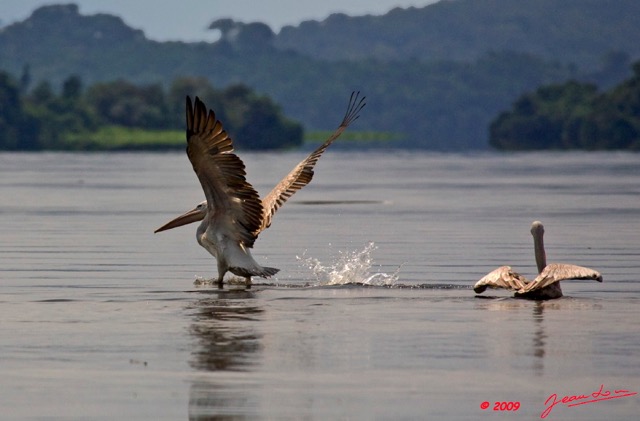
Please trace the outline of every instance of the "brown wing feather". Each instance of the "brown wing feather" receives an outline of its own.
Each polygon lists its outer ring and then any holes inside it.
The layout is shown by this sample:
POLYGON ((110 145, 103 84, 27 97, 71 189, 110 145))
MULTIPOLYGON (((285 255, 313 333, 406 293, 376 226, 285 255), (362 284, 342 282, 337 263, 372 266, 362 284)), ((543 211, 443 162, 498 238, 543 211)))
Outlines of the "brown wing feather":
POLYGON ((527 284, 528 280, 523 276, 512 270, 511 266, 502 266, 489 273, 477 282, 474 286, 474 291, 477 293, 482 293, 488 288, 502 288, 514 291, 521 291, 527 284))
POLYGON ((262 223, 263 208, 258 194, 252 186, 246 180, 245 166, 241 159, 233 153, 233 143, 212 110, 207 111, 205 104, 196 96, 194 106, 188 96, 186 103, 187 137, 187 154, 206 196, 208 209, 211 215, 223 215, 235 226, 238 237, 247 247, 252 247, 256 237, 256 233, 262 223))
POLYGON ((531 283, 527 284, 523 291, 525 293, 544 288, 556 282, 573 279, 592 279, 599 282, 602 282, 602 277, 600 273, 592 269, 575 265, 553 263, 546 266, 545 268, 531 283))
POLYGON ((262 224, 256 234, 269 227, 276 211, 296 192, 308 184, 312 180, 314 173, 313 169, 321 156, 325 151, 342 133, 349 125, 359 117, 359 113, 366 104, 365 97, 359 98, 359 92, 352 92, 348 106, 344 117, 340 125, 328 139, 295 167, 291 171, 290 173, 281 180, 263 200, 263 206, 264 212, 262 220, 262 224))

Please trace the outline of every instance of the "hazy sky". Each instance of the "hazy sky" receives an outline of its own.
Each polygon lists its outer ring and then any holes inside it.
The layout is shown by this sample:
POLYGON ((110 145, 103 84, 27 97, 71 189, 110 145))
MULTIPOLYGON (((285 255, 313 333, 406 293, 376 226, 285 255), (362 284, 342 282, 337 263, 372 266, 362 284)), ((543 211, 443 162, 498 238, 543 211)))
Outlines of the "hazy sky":
POLYGON ((82 14, 90 14, 105 12, 122 17, 126 24, 134 28, 143 30, 148 38, 156 40, 182 40, 186 41, 209 40, 214 39, 214 34, 206 29, 209 23, 218 18, 228 17, 245 22, 259 21, 269 24, 276 33, 284 25, 295 25, 305 20, 322 20, 332 13, 339 12, 351 15, 382 14, 395 7, 424 6, 439 0, 58 0, 0 0, 0 21, 3 26, 27 18, 35 8, 49 4, 73 3, 78 4, 82 14))

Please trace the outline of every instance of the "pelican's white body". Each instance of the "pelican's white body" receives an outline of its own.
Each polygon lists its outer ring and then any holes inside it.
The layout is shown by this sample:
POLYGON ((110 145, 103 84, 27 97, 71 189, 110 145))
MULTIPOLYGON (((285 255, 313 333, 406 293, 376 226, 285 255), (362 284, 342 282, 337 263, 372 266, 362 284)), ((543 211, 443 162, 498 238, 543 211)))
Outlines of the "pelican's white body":
POLYGON ((215 257, 219 274, 223 274, 229 271, 238 276, 249 278, 252 276, 270 276, 278 270, 271 268, 264 268, 255 261, 251 254, 250 250, 232 237, 230 229, 232 227, 218 220, 218 224, 214 226, 210 224, 209 218, 205 218, 199 226, 196 233, 197 242, 211 254, 215 257))

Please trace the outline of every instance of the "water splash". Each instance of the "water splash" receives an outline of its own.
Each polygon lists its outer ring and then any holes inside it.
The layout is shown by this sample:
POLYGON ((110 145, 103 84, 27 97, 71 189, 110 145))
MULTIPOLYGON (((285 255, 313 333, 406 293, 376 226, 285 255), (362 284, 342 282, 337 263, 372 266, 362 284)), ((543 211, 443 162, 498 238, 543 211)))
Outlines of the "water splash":
POLYGON ((339 255, 332 264, 326 266, 316 258, 301 256, 296 257, 305 266, 312 271, 319 285, 338 285, 359 284, 375 286, 394 286, 399 278, 400 266, 396 271, 391 274, 381 272, 371 273, 371 269, 373 264, 372 252, 377 248, 372 241, 363 249, 359 251, 339 251, 339 255))

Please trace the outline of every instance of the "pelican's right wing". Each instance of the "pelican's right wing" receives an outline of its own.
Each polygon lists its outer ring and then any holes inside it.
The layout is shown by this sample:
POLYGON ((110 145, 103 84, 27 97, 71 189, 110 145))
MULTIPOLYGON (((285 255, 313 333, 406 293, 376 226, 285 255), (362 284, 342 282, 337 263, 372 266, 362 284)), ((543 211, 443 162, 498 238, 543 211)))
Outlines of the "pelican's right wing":
POLYGON ((295 167, 291 171, 288 175, 284 177, 262 201, 264 212, 262 220, 262 224, 256 234, 269 227, 276 211, 296 192, 308 184, 312 180, 314 173, 313 169, 321 156, 325 151, 342 133, 349 125, 359 117, 359 112, 365 105, 365 97, 359 98, 359 92, 352 92, 348 107, 344 117, 340 125, 328 139, 295 167))
POLYGON ((233 143, 212 110, 207 111, 205 104, 196 96, 193 107, 189 97, 187 97, 186 105, 187 135, 187 154, 205 194, 210 217, 229 228, 227 234, 231 235, 248 247, 252 247, 256 237, 255 233, 261 225, 263 209, 258 193, 246 180, 245 166, 239 157, 233 153, 233 143))
POLYGON ((600 273, 592 269, 580 266, 568 264, 551 263, 545 267, 545 268, 531 283, 527 284, 522 292, 525 293, 544 288, 556 282, 573 279, 591 279, 602 283, 602 277, 600 273))
POLYGON ((510 266, 502 266, 489 273, 477 282, 474 286, 474 291, 479 294, 483 292, 488 288, 501 288, 513 291, 521 291, 527 284, 527 279, 513 270, 510 266))

